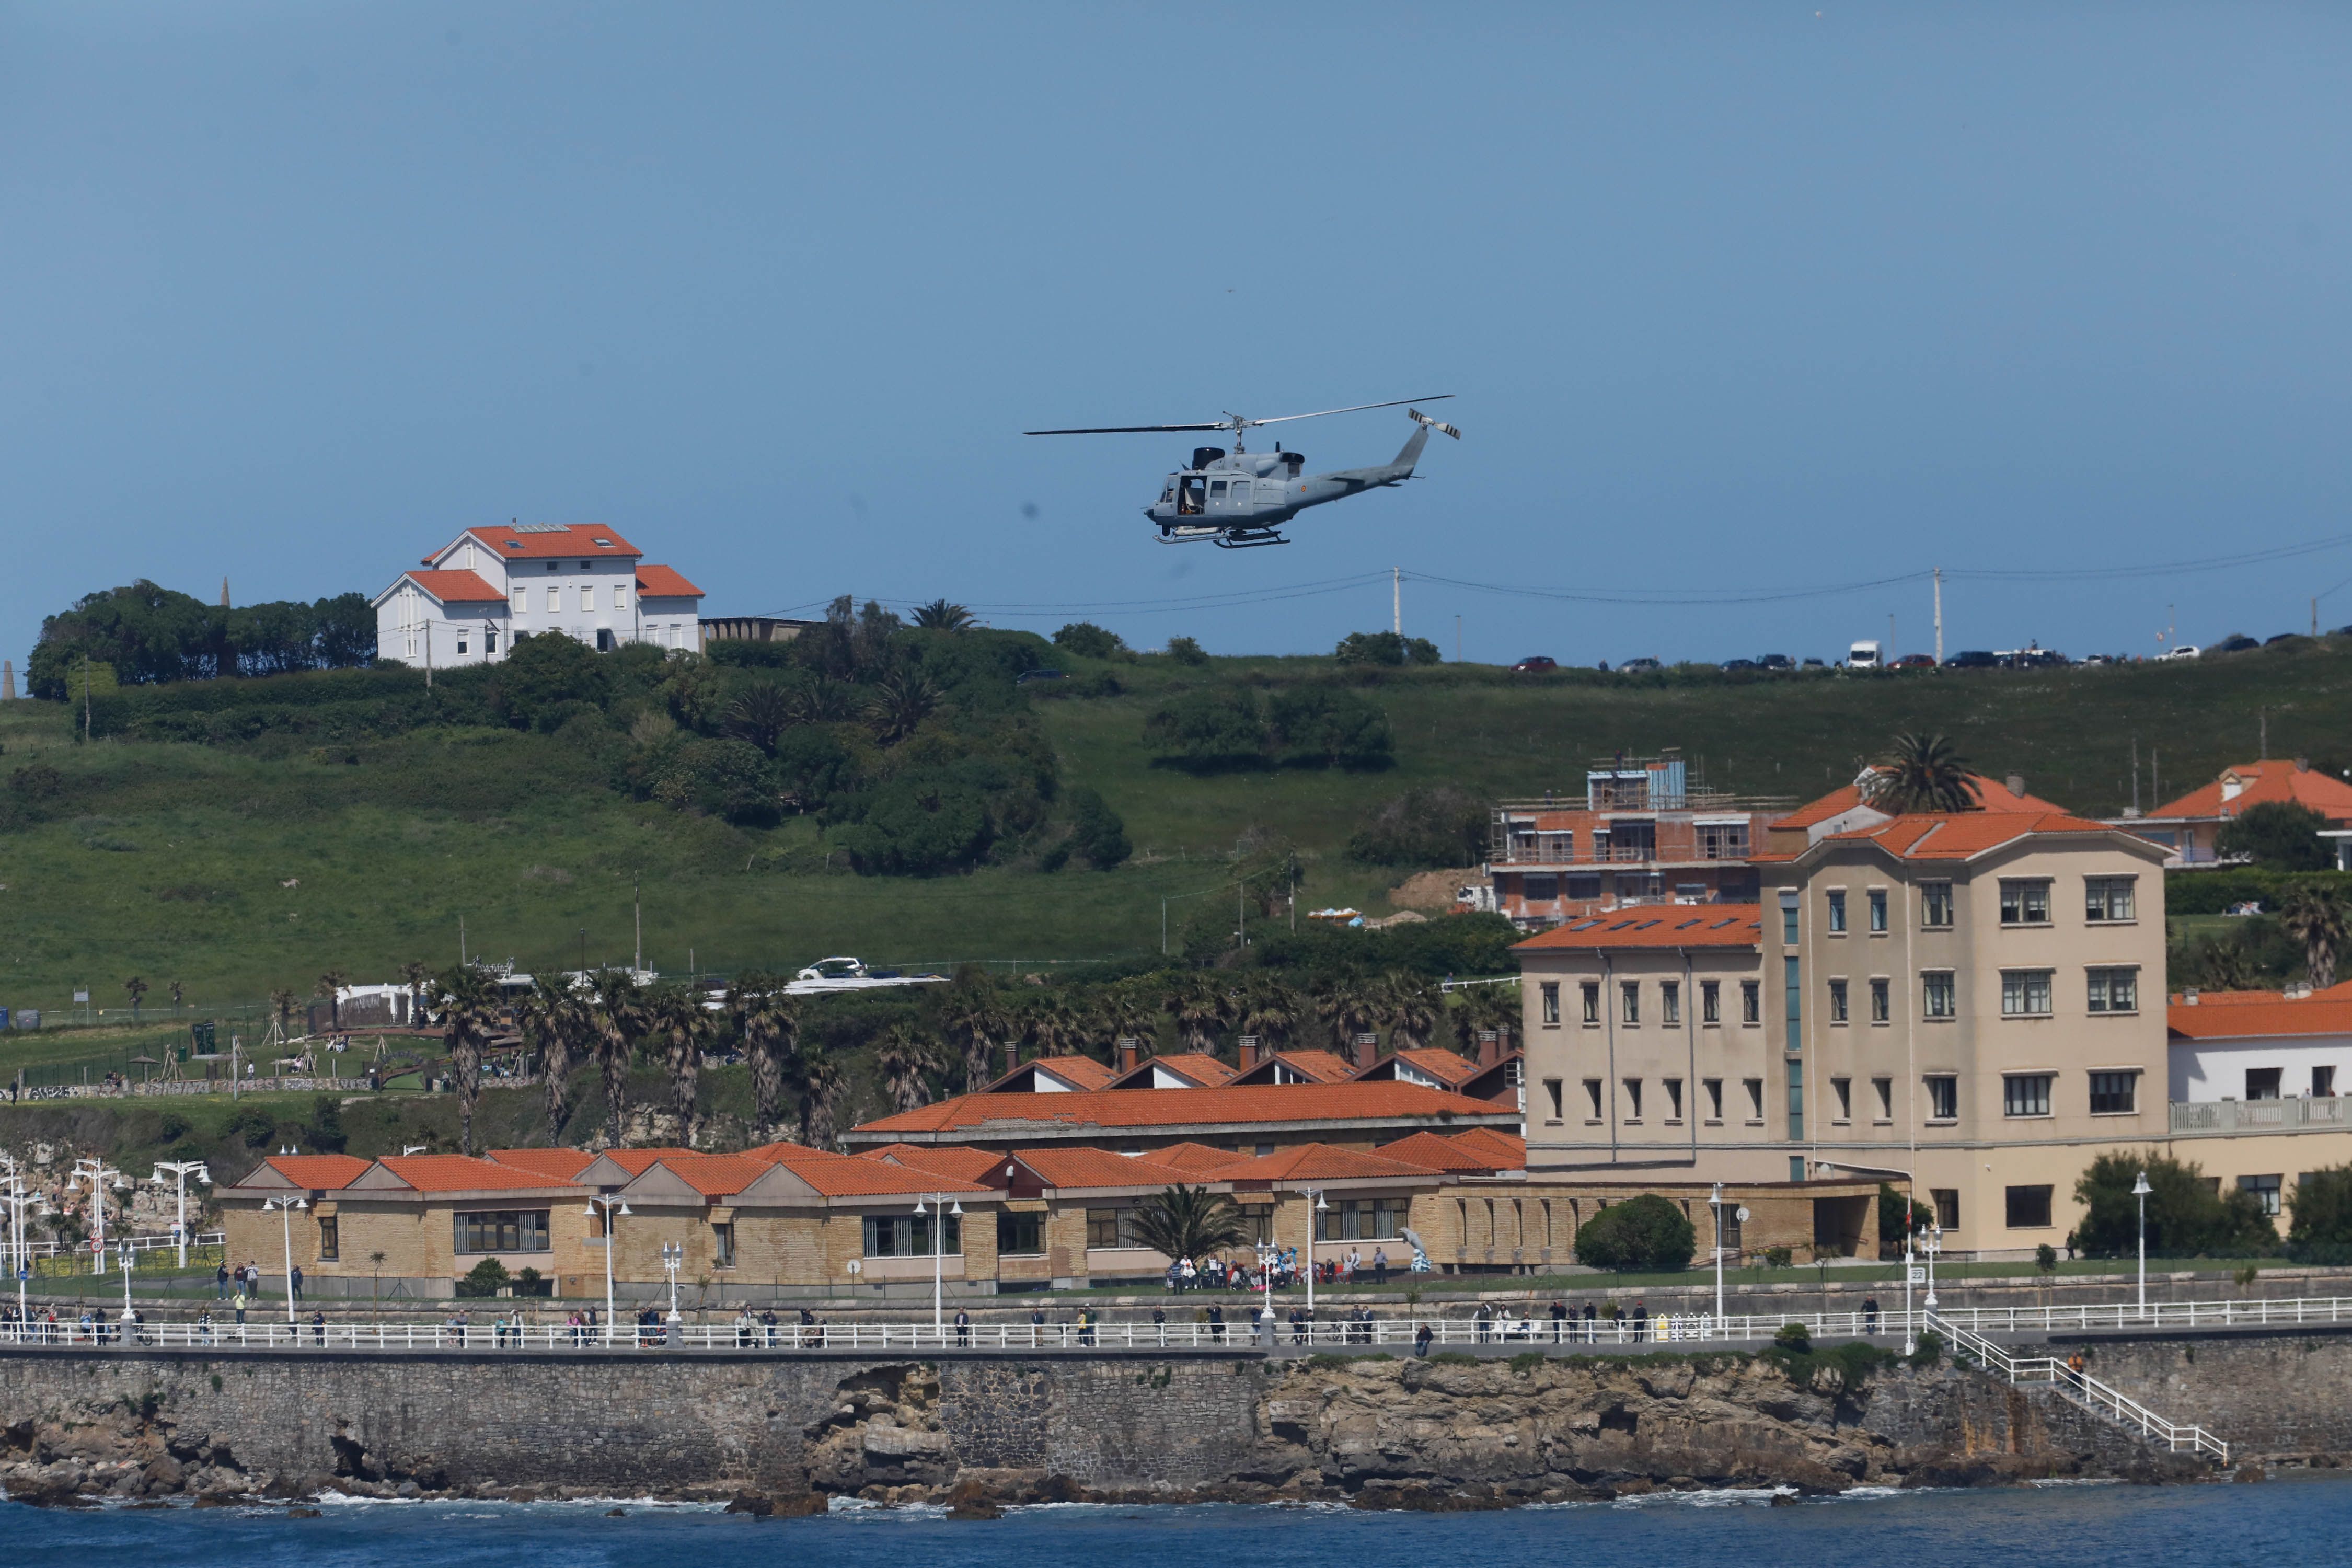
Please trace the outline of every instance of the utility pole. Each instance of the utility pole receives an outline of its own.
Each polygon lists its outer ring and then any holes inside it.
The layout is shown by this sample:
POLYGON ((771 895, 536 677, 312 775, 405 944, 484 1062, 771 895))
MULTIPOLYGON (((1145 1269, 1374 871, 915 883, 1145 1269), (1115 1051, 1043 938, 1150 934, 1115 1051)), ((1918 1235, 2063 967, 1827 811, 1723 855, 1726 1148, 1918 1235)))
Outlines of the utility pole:
POLYGON ((84 658, 85 740, 86 745, 91 738, 91 665, 87 652, 84 658))
POLYGON ((1462 659, 1462 628, 1463 617, 1458 612, 1456 616, 1456 663, 1460 663, 1462 659))
POLYGON ((2318 622, 2316 608, 2316 595, 2310 599, 2310 614, 2311 636, 2315 638, 2319 634, 2318 622))
POLYGON ((1944 658, 1944 646, 1941 588, 1941 567, 1934 569, 1934 617, 1935 654, 1937 665, 1941 667, 1944 658))
POLYGON ((2141 805, 2139 790, 2139 768, 2137 752, 2137 737, 2135 733, 2131 741, 2132 815, 2136 816, 2139 814, 2141 805))
POLYGON ((1895 634, 1896 616, 1891 612, 1889 617, 1889 630, 1887 647, 1881 661, 1882 668, 1891 665, 1896 657, 1895 634))
POLYGON ((633 871, 633 911, 635 925, 635 949, 633 970, 642 973, 642 919, 640 873, 633 871))
POLYGON ((461 968, 467 961, 467 947, 464 916, 461 911, 458 920, 460 933, 460 957, 461 968))
POLYGON ((1392 631, 1401 637, 1402 632, 1401 593, 1401 568, 1392 567, 1392 631))

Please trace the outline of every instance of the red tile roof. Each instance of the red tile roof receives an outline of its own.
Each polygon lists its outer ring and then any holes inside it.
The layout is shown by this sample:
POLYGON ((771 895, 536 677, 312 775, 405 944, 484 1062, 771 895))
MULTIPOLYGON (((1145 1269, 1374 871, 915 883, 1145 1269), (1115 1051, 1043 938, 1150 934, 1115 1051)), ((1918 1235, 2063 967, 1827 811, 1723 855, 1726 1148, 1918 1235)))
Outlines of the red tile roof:
POLYGON ((2168 1023, 2173 1038, 2198 1040, 2325 1036, 2352 1036, 2352 1000, 2314 997, 2288 1001, 2275 996, 2266 1002, 2234 1002, 2209 1006, 2201 997, 2198 1004, 2174 1003, 2168 1007, 2168 1023))
POLYGON ((1501 1170, 1522 1167, 1507 1163, 1496 1153, 1471 1149, 1456 1140, 1423 1131, 1379 1147, 1373 1152, 1383 1158, 1447 1173, 1489 1175, 1501 1170))
POLYGON ((1359 1073, 1359 1077, 1368 1076, 1398 1061, 1409 1063, 1450 1088, 1466 1081, 1481 1070, 1477 1064, 1447 1048, 1435 1047, 1404 1047, 1379 1058, 1359 1073))
POLYGON ((2298 804, 2319 811, 2339 826, 2352 825, 2352 786, 2327 773, 2299 767, 2290 760, 2236 764, 2227 769, 2213 782, 2149 811, 2142 822, 2232 816, 2252 805, 2267 802, 2298 804), (2225 781, 2242 785, 2235 796, 2224 799, 2225 781))
POLYGON ((1515 945, 1512 951, 1706 948, 1755 948, 1761 942, 1760 906, 1752 904, 1718 904, 1711 905, 1646 905, 1571 921, 1515 945))
POLYGON ((1003 1075, 982 1092, 999 1092, 997 1087, 1034 1069, 1045 1071, 1081 1090, 1106 1089, 1118 1075, 1115 1068, 1092 1058, 1076 1054, 1036 1058, 1023 1063, 1003 1075))
POLYGON ((376 1162, 419 1193, 483 1190, 537 1189, 571 1184, 538 1172, 522 1169, 487 1159, 446 1154, 413 1156, 386 1156, 376 1162))
POLYGON ((1311 1143, 1235 1163, 1213 1173, 1218 1182, 1241 1183, 1430 1177, 1440 1173, 1435 1168, 1394 1158, 1318 1143, 1311 1143))
POLYGON ((778 1142, 747 1151, 748 1157, 781 1164, 828 1198, 922 1194, 935 1192, 956 1194, 987 1193, 993 1189, 966 1179, 884 1161, 870 1160, 816 1150, 788 1142, 778 1142))
POLYGON ((472 570, 412 570, 404 574, 405 578, 417 584, 428 595, 444 604, 485 602, 504 604, 506 595, 472 570))
POLYGON ((995 1172, 1007 1157, 998 1152, 954 1145, 919 1145, 894 1143, 861 1152, 856 1158, 888 1162, 900 1166, 976 1182, 995 1172))
POLYGON ((1970 858, 2030 835, 2112 834, 2116 831, 2106 825, 2061 813, 2033 814, 2011 811, 1996 813, 1930 814, 1897 816, 1873 827, 1833 835, 1823 842, 1874 841, 1899 858, 1920 860, 1952 860, 1970 858))
POLYGON ((371 1167, 372 1161, 344 1154, 317 1154, 313 1155, 280 1155, 269 1157, 263 1163, 298 1187, 320 1191, 340 1189, 371 1167))
POLYGON ((571 1182, 597 1157, 584 1151, 564 1148, 533 1148, 530 1149, 494 1149, 488 1152, 488 1157, 499 1163, 534 1172, 560 1181, 571 1182))
POLYGON ((649 1147, 603 1150, 601 1157, 609 1159, 634 1177, 640 1174, 653 1164, 667 1157, 694 1155, 698 1151, 681 1147, 649 1147))
POLYGON ((674 569, 667 565, 640 563, 635 570, 636 587, 640 596, 661 597, 703 597, 704 592, 674 569))
POLYGON ((1077 1189, 1197 1184, 1203 1179, 1200 1173, 1158 1163, 1148 1156, 1127 1156, 1098 1148, 1080 1146, 1025 1150, 1012 1157, 1036 1174, 1045 1185, 1059 1189, 1077 1189))
MULTIPOLYGON (((1772 818, 1769 826, 1776 830, 1809 827, 1864 805, 1859 784, 1851 784, 1811 802, 1784 816, 1772 818)), ((1980 810, 1990 813, 2026 812, 2034 813, 2063 813, 2064 807, 2029 794, 2011 795, 2005 784, 1971 773, 1965 777, 1980 810)))
POLYGON ((728 1196, 737 1194, 771 1169, 774 1162, 740 1155, 694 1154, 667 1156, 657 1163, 690 1185, 706 1199, 728 1196))
POLYGON ((553 530, 499 528, 473 528, 466 531, 506 559, 637 557, 643 553, 615 531, 604 525, 574 524, 553 530))
POLYGON ((1156 1163, 1191 1174, 1193 1180, 1200 1180, 1204 1173, 1235 1163, 1246 1157, 1234 1151, 1225 1150, 1193 1142, 1184 1142, 1151 1151, 1150 1157, 1156 1163))
POLYGON ((1152 1076, 1149 1069, 1158 1066, 1190 1079, 1197 1086, 1216 1086, 1229 1081, 1239 1069, 1207 1053, 1185 1052, 1145 1057, 1131 1072, 1121 1075, 1114 1081, 1121 1087, 1150 1087, 1152 1076))
POLYGON ((1347 1059, 1327 1049, 1281 1050, 1265 1059, 1235 1071, 1230 1081, 1241 1084, 1272 1083, 1278 1067, 1282 1067, 1312 1082, 1339 1082, 1354 1077, 1358 1069, 1347 1059))
POLYGON ((1469 1128, 1451 1135, 1452 1141, 1474 1152, 1486 1151, 1497 1155, 1507 1162, 1505 1168, 1523 1168, 1526 1163, 1527 1146, 1525 1137, 1493 1127, 1469 1128))
POLYGON ((866 1123, 856 1133, 901 1135, 992 1129, 991 1136, 1013 1137, 1025 1127, 1138 1129, 1223 1124, 1246 1125, 1339 1121, 1386 1121, 1500 1114, 1493 1104, 1421 1086, 1389 1082, 1345 1083, 1177 1089, 1128 1089, 1044 1095, 983 1094, 960 1096, 866 1123))

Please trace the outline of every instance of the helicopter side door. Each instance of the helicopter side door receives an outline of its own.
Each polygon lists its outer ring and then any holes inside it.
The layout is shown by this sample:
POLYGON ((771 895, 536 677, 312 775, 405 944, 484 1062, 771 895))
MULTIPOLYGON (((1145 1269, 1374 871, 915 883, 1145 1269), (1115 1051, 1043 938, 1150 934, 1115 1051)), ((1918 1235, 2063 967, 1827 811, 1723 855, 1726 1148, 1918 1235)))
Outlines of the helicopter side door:
POLYGON ((1221 475, 1213 477, 1209 480, 1209 511, 1213 516, 1234 517, 1246 517, 1251 510, 1251 479, 1221 475))
POLYGON ((1199 516, 1204 512, 1205 507, 1207 480, 1201 474, 1183 474, 1177 477, 1176 487, 1177 512, 1179 516, 1199 516))

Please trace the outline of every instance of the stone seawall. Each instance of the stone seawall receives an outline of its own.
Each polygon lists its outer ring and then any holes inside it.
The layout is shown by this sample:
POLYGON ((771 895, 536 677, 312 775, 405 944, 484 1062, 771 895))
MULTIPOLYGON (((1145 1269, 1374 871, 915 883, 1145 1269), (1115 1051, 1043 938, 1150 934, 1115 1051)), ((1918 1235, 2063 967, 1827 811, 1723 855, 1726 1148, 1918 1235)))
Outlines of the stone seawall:
MULTIPOLYGON (((887 1360, 860 1353, 370 1353, 0 1349, 0 1479, 16 1497, 300 1494, 333 1487, 366 1495, 559 1490, 715 1496, 1021 1499, 1089 1495, 1338 1498, 1374 1507, 1606 1496, 1662 1487, 1785 1484, 1828 1491, 1864 1482, 1938 1484, 2048 1476, 2126 1475, 2154 1479, 2205 1473, 2043 1388, 2018 1389, 1948 1363, 1909 1366, 1858 1347, 1803 1357, 1733 1353, 1268 1360, 1252 1352, 1024 1352, 887 1360)), ((2352 1337, 2243 1334, 2095 1348, 2096 1371, 2162 1412, 2259 1450, 2352 1450, 2341 1402, 2352 1337)))

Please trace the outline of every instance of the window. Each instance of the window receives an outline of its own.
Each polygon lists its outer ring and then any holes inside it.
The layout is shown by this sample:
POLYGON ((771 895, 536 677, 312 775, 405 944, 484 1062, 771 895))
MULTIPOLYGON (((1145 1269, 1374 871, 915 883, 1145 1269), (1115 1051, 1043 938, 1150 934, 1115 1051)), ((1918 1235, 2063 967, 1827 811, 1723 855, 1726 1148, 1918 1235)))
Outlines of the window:
POLYGON ((2088 989, 2088 1011, 2094 1014, 2136 1012, 2137 968, 2119 967, 2093 968, 2087 971, 2088 989))
POLYGON ((2001 1010, 2004 1016, 2042 1016, 2051 1014, 2052 981, 2053 972, 2045 970, 2002 971, 2001 977, 2001 1010))
POLYGON ((1870 1008, 1870 1021, 1874 1025, 1889 1024, 1891 1013, 1890 984, 1886 978, 1874 978, 1869 983, 1870 1008))
POLYGON ((1600 1021, 1600 987, 1597 982, 1586 982, 1581 984, 1581 1021, 1586 1025, 1598 1025, 1600 1021))
POLYGON ((2094 1071, 2089 1076, 2089 1104, 2092 1114, 2131 1114, 2136 1112, 2136 1089, 2138 1074, 2135 1071, 2094 1071))
POLYGON ((1882 1077, 1872 1079, 1872 1083, 1877 1101, 1875 1121, 1882 1123, 1892 1121, 1892 1079, 1882 1077))
POLYGON ((736 1266, 736 1248, 735 1227, 731 1223, 714 1223, 712 1227, 714 1267, 720 1268, 730 1268, 736 1266))
POLYGON ((1871 889, 1867 894, 1869 930, 1872 934, 1885 934, 1888 930, 1888 913, 1887 892, 1883 889, 1871 889))
POLYGON ((1956 991, 1953 973, 1948 971, 1929 971, 1921 973, 1921 991, 1924 1017, 1933 1020, 1948 1020, 1956 1017, 1956 991))
POLYGON ((467 654, 469 650, 469 638, 462 634, 457 639, 457 653, 461 656, 467 654))
POLYGON ((2002 880, 2000 886, 2000 922, 2004 926, 2025 925, 2045 925, 2050 923, 2050 882, 2045 879, 2002 880))
POLYGON ((1928 1118, 1932 1121, 1955 1121, 1958 1115, 1957 1077, 1950 1075, 1932 1075, 1925 1078, 1924 1083, 1928 1101, 1928 1118))
POLYGON ((1602 1080, 1598 1079, 1585 1079, 1582 1083, 1590 1104, 1590 1120, 1596 1122, 1603 1119, 1602 1092, 1602 1080))
POLYGON ((997 1216, 997 1248, 1000 1256, 1038 1255, 1043 1252, 1043 1215, 1036 1212, 1000 1212, 997 1216))
MULTIPOLYGON (((931 1228, 932 1215, 866 1215, 864 1216, 864 1255, 870 1258, 929 1257, 935 1252, 931 1228)), ((947 1255, 961 1255, 959 1217, 949 1215, 940 1250, 947 1255)))
POLYGON ((1795 946, 1799 941, 1799 922, 1798 896, 1793 890, 1781 892, 1780 897, 1783 945, 1795 946))
POLYGON ((549 1210, 459 1212, 453 1216, 456 1252, 462 1254, 550 1252, 549 1210))
POLYGON ((1117 1208, 1091 1208, 1087 1211, 1088 1248, 1133 1248, 1147 1246, 1139 1237, 1136 1227, 1138 1211, 1130 1207, 1117 1208))
POLYGON ((2334 1087, 2336 1069, 2334 1065, 2316 1065, 2312 1068, 2310 1093, 2315 1098, 2332 1098, 2336 1093, 2334 1087))
POLYGON ((1549 1120, 1555 1122, 1564 1120, 1564 1086, 1561 1079, 1553 1079, 1543 1081, 1549 1106, 1549 1120))
POLYGON ((1663 1026, 1673 1026, 1680 1024, 1680 994, 1678 982, 1661 982, 1661 1021, 1663 1026))
POLYGON ((484 639, 486 654, 495 654, 498 650, 499 633, 495 628, 485 629, 484 639))
POLYGON ((527 588, 517 584, 512 590, 512 608, 516 614, 527 614, 529 593, 527 588))
POLYGON ((1827 892, 1828 931, 1831 934, 1844 934, 1846 931, 1846 892, 1843 889, 1832 889, 1827 892))
POLYGON ((1711 1121, 1719 1123, 1723 1116, 1723 1081, 1719 1079, 1703 1079, 1703 1089, 1707 1098, 1707 1117, 1711 1121))
POLYGON ((1727 1202, 1713 1205, 1717 1219, 1717 1245, 1727 1260, 1736 1260, 1743 1244, 1741 1222, 1738 1205, 1727 1202))
POLYGON ((1677 1078, 1669 1078, 1662 1080, 1668 1100, 1667 1120, 1672 1122, 1679 1122, 1683 1118, 1683 1098, 1684 1081, 1677 1078))
POLYGON ((1601 897, 1601 876, 1598 872, 1572 873, 1566 874, 1563 881, 1565 897, 1571 900, 1589 901, 1597 900, 1601 897))
POLYGON ((1848 1021, 1848 984, 1844 979, 1832 979, 1829 984, 1830 1010, 1830 1022, 1834 1025, 1845 1025, 1848 1021))
POLYGON ((1743 1079, 1743 1085, 1748 1102, 1748 1122, 1752 1125, 1761 1125, 1763 1121, 1763 1079, 1756 1078, 1743 1079))
POLYGON ((2253 1194, 2261 1205, 2263 1214, 2274 1217, 2281 1212, 2282 1175, 2273 1173, 2241 1175, 2237 1180, 2238 1190, 2253 1194))
POLYGON ((2128 922, 2135 920, 2135 878, 2086 878, 2085 886, 2085 920, 2093 923, 2128 922))
POLYGON ((1269 1205, 1244 1205, 1239 1207, 1240 1222, 1244 1234, 1244 1240, 1248 1244, 1269 1242, 1273 1240, 1273 1206, 1269 1205))
POLYGON ((1523 898, 1532 902, 1541 902, 1552 900, 1558 897, 1558 877, 1552 873, 1531 873, 1523 874, 1521 881, 1523 898))
POLYGON ((2051 1089, 2053 1074, 2011 1074, 2003 1078, 2003 1115, 2011 1118, 2049 1116, 2051 1112, 2051 1089))
POLYGON ((2044 1228, 2051 1225, 2053 1185, 2010 1186, 2006 1188, 2006 1224, 2011 1228, 2044 1228))
POLYGON ((1642 1116, 1642 1079, 1638 1078, 1627 1078, 1622 1080, 1626 1098, 1627 1114, 1625 1119, 1628 1123, 1638 1123, 1642 1116))
POLYGON ((1760 984, 1755 980, 1741 981, 1741 1013, 1743 1024, 1751 1026, 1760 1024, 1760 984))
MULTIPOLYGON (((1786 1093, 1787 1113, 1787 1135, 1792 1142, 1805 1139, 1805 1102, 1802 1062, 1799 1059, 1790 1059, 1786 1062, 1787 1079, 1786 1093)), ((1791 1180, 1803 1180, 1802 1157, 1791 1163, 1797 1167, 1791 1180)))
POLYGON ((2275 1100, 2281 1098, 2283 1068, 2273 1067, 2270 1068, 2245 1069, 2245 1100, 2275 1100))
POLYGON ((1786 1019, 1790 1026, 1791 1047, 1795 1045, 1797 1028, 1801 1020, 1801 991, 1800 961, 1795 955, 1784 958, 1784 986, 1786 1019))
POLYGON ((1709 980, 1700 982, 1701 1022, 1706 1025, 1720 1025, 1720 990, 1719 982, 1709 980))
POLYGON ((1947 1231, 1956 1231, 1960 1224, 1959 1194, 1958 1189, 1930 1189, 1931 1204, 1938 1226, 1947 1231))
POLYGON ((626 610, 626 586, 616 584, 613 590, 613 608, 616 611, 626 610))
POLYGON ((1622 1022, 1630 1026, 1638 1026, 1640 1022, 1639 985, 1637 982, 1622 982, 1621 985, 1622 1005, 1622 1022))
POLYGON ((333 1216, 324 1216, 318 1219, 318 1258, 322 1261, 337 1261, 339 1257, 339 1220, 333 1216))
POLYGON ((1837 1103, 1836 1121, 1843 1124, 1850 1121, 1852 1117, 1851 1089, 1851 1079, 1838 1076, 1831 1080, 1832 1091, 1837 1103))
POLYGON ((1557 1026, 1559 1021, 1559 985, 1556 983, 1543 983, 1539 988, 1541 1023, 1547 1026, 1557 1026))
POLYGON ((1406 1199, 1381 1197, 1331 1201, 1327 1209, 1315 1215, 1318 1241, 1345 1241, 1395 1238, 1406 1222, 1406 1199))
POLYGON ((551 584, 547 590, 546 600, 546 608, 551 613, 561 613, 561 588, 551 584))
POLYGON ((1927 929, 1948 929, 1954 924, 1954 908, 1952 886, 1948 882, 1921 883, 1922 927, 1927 929))

